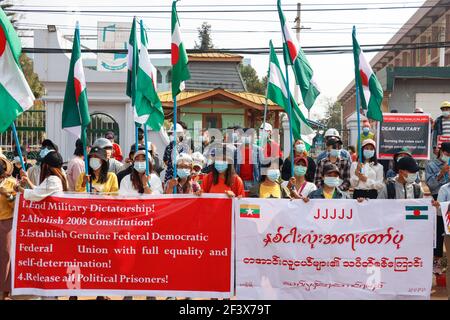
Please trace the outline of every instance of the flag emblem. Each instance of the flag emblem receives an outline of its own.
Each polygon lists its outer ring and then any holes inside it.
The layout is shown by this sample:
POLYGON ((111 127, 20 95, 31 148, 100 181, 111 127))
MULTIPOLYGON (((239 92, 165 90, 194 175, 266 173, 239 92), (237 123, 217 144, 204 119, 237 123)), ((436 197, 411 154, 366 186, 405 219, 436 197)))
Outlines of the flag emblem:
POLYGON ((406 205, 405 210, 413 214, 407 214, 406 216, 406 220, 428 220, 428 215, 422 213, 425 211, 428 211, 428 206, 407 206, 406 205))
POLYGON ((240 217, 243 218, 260 218, 260 206, 258 205, 240 205, 240 217))

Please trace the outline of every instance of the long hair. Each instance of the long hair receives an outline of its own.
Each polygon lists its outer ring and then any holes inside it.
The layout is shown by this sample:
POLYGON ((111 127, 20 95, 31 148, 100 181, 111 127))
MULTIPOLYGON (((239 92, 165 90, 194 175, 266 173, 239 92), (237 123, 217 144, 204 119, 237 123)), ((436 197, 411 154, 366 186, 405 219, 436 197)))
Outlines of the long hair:
MULTIPOLYGON (((134 189, 138 191, 138 193, 143 194, 144 192, 144 186, 142 183, 139 172, 133 167, 130 175, 132 184, 134 189)), ((149 161, 149 173, 151 174, 153 171, 153 166, 152 161, 149 161)))
MULTIPOLYGON (((229 187, 231 187, 233 184, 235 173, 236 175, 233 164, 228 164, 228 167, 225 172, 225 184, 229 187)), ((213 183, 214 185, 219 183, 219 173, 215 167, 213 166, 212 165, 213 183)))
MULTIPOLYGON (((100 168, 100 172, 99 176, 97 180, 97 183, 102 184, 106 183, 107 179, 109 166, 109 162, 101 159, 99 159, 102 163, 101 167, 100 168)), ((95 174, 93 169, 89 166, 89 174, 92 178, 93 179, 95 178, 95 174)), ((89 157, 88 161, 89 161, 91 157, 89 157)))
POLYGON ((56 176, 61 180, 63 188, 63 191, 68 191, 68 185, 66 177, 63 172, 61 168, 53 167, 50 166, 46 163, 42 163, 41 166, 40 179, 40 183, 41 183, 47 178, 50 176, 56 176))

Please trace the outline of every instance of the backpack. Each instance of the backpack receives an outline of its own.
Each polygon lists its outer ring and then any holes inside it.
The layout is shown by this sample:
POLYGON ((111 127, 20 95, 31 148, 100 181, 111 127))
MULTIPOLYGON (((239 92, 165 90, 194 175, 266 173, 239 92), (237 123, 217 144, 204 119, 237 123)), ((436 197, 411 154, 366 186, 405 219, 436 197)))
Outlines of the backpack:
MULTIPOLYGON (((386 184, 387 189, 388 199, 396 199, 395 181, 393 180, 388 180, 388 181, 386 184)), ((416 199, 420 198, 420 186, 416 184, 413 184, 413 187, 414 199, 416 199)))

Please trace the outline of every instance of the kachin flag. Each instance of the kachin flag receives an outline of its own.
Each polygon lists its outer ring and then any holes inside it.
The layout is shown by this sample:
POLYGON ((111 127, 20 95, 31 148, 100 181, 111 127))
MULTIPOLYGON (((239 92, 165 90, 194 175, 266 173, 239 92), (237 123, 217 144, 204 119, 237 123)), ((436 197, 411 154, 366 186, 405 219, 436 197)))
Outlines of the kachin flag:
POLYGON ((383 89, 365 56, 356 38, 356 29, 354 26, 352 35, 353 41, 353 49, 355 69, 355 83, 358 88, 361 103, 361 107, 366 114, 367 117, 374 120, 382 122, 383 120, 383 116, 381 108, 383 97, 383 89))
POLYGON ((0 107, 0 132, 5 132, 11 126, 18 116, 33 106, 35 98, 30 88, 22 71, 19 61, 22 49, 20 40, 9 19, 3 10, 0 7, 0 107))
POLYGON ((279 61, 273 47, 272 41, 270 41, 270 55, 269 74, 267 94, 267 98, 277 104, 285 110, 285 112, 289 114, 289 96, 291 97, 292 119, 290 119, 290 123, 292 126, 294 139, 301 139, 305 144, 308 151, 313 144, 313 140, 316 135, 315 131, 309 126, 307 121, 297 104, 292 97, 292 94, 288 94, 285 78, 280 67, 279 61))
POLYGON ((251 218, 255 219, 260 218, 260 206, 258 205, 252 205, 246 204, 244 205, 240 205, 240 217, 243 218, 251 218))
POLYGON ((151 63, 147 48, 148 42, 146 31, 142 19, 140 23, 141 33, 141 47, 139 55, 139 65, 137 73, 136 110, 137 115, 145 121, 143 124, 147 124, 153 131, 159 131, 163 125, 164 119, 164 115, 162 105, 157 93, 156 82, 157 69, 151 63))
POLYGON ((282 30, 285 53, 285 63, 291 65, 295 74, 296 82, 300 89, 305 107, 311 109, 316 99, 320 94, 319 88, 314 78, 314 73, 302 49, 286 23, 285 17, 281 7, 281 0, 277 1, 278 12, 282 30))
POLYGON ((428 220, 428 215, 422 213, 428 211, 428 207, 426 206, 407 206, 406 205, 405 210, 411 213, 406 215, 406 220, 428 220))
POLYGON ((188 57, 183 43, 181 38, 180 25, 177 13, 176 6, 177 1, 173 1, 172 8, 171 28, 172 34, 171 54, 172 72, 172 96, 175 97, 185 88, 185 81, 190 79, 190 74, 188 66, 188 57))
POLYGON ((72 134, 81 139, 84 145, 86 145, 86 130, 91 121, 88 105, 88 101, 85 78, 81 54, 79 26, 77 25, 75 31, 69 72, 66 87, 62 115, 62 128, 72 134))

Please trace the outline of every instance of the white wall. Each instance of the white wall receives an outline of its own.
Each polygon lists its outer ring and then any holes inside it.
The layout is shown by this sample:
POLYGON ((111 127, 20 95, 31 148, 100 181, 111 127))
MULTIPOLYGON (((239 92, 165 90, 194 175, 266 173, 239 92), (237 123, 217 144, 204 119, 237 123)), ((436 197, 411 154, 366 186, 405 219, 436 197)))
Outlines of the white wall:
POLYGON ((425 113, 431 114, 433 119, 435 119, 441 115, 440 107, 443 101, 450 101, 450 93, 416 93, 416 100, 415 107, 423 108, 425 113))

